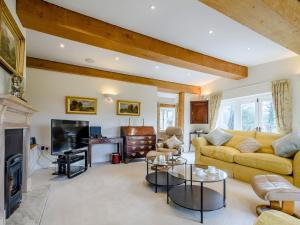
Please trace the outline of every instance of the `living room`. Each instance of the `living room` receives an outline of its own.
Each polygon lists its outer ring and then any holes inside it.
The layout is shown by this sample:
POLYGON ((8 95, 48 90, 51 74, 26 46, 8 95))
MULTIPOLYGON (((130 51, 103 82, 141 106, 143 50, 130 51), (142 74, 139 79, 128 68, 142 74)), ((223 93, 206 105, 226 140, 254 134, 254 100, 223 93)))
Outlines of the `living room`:
POLYGON ((275 1, 169 0, 125 0, 87 0, 1 0, 0 55, 0 167, 0 224, 16 225, 89 224, 210 224, 253 225, 300 224, 300 176, 299 172, 300 128, 300 91, 299 20, 300 4, 298 0, 275 1))

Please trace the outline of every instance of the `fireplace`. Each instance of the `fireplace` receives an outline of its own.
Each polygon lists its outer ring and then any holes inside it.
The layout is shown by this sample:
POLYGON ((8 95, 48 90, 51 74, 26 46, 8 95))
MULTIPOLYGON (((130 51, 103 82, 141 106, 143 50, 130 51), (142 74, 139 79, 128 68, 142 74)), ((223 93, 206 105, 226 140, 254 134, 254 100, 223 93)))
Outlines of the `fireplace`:
POLYGON ((0 95, 0 179, 0 204, 0 225, 5 224, 5 218, 10 216, 16 209, 19 205, 22 199, 22 193, 27 192, 28 188, 28 179, 30 179, 28 176, 28 153, 30 150, 30 129, 32 114, 37 111, 29 104, 11 95, 0 95))
POLYGON ((17 209, 21 202, 22 198, 22 185, 23 165, 22 160, 23 162, 23 129, 6 129, 5 132, 5 192, 4 190, 5 197, 5 201, 6 219, 17 209))
POLYGON ((6 160, 5 173, 5 202, 6 218, 9 218, 12 213, 18 208, 21 202, 22 198, 22 154, 15 154, 6 160))

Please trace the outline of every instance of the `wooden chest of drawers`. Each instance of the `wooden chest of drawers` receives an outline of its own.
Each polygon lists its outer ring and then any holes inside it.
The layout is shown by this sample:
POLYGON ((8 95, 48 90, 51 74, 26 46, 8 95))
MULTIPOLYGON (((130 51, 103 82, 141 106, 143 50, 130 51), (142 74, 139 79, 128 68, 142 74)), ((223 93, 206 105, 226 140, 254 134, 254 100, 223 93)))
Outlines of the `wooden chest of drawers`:
POLYGON ((124 142, 123 155, 125 163, 128 163, 129 159, 140 158, 144 158, 149 151, 157 149, 156 148, 156 138, 155 131, 153 127, 138 127, 131 126, 127 127, 121 127, 121 135, 124 139, 124 142))

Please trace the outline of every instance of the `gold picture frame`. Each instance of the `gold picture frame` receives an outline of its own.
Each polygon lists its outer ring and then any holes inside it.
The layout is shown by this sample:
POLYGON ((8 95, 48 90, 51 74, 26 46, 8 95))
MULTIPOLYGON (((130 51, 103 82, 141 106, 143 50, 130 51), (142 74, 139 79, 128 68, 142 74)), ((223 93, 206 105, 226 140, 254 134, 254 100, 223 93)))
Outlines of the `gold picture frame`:
POLYGON ((25 39, 18 26, 5 3, 4 0, 0 0, 0 58, 0 63, 4 69, 11 73, 16 75, 23 76, 24 62, 25 52, 25 39))
POLYGON ((141 103, 137 101, 117 100, 117 115, 128 116, 140 116, 140 109, 141 103))
POLYGON ((97 99, 95 98, 82 97, 74 96, 66 96, 65 102, 66 104, 66 114, 84 114, 93 115, 97 114, 97 99))

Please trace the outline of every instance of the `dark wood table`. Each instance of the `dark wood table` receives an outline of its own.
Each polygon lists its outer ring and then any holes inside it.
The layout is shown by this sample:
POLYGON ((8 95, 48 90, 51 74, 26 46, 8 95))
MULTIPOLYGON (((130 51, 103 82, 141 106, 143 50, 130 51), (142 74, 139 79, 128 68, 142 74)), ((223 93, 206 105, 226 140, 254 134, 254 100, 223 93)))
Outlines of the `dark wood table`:
POLYGON ((91 168, 92 160, 92 149, 93 145, 104 144, 116 144, 117 146, 118 152, 121 156, 121 160, 123 161, 124 160, 123 155, 123 138, 121 137, 112 137, 108 138, 91 138, 89 139, 88 152, 88 162, 91 168))

